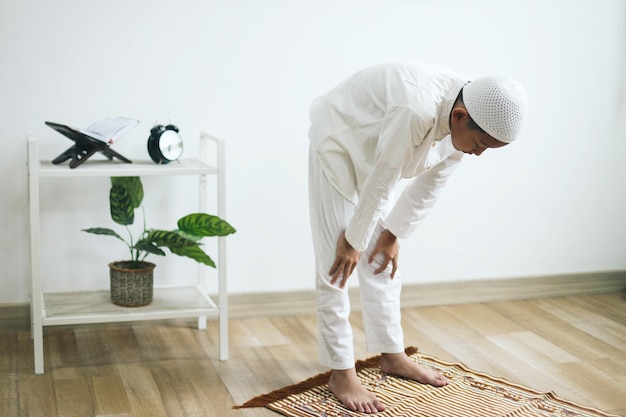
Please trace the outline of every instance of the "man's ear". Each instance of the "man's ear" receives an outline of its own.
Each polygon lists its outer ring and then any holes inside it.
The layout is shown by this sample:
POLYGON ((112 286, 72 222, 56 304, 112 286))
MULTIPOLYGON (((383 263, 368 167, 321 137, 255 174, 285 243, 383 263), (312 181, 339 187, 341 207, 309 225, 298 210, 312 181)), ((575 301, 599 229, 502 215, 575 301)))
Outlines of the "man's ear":
POLYGON ((459 126, 466 122, 469 118, 469 114, 465 108, 463 107, 456 107, 452 109, 450 119, 450 123, 454 125, 459 126))
POLYGON ((469 118, 469 114, 465 108, 461 107, 454 107, 452 111, 451 117, 452 119, 457 121, 461 121, 467 118, 469 118))

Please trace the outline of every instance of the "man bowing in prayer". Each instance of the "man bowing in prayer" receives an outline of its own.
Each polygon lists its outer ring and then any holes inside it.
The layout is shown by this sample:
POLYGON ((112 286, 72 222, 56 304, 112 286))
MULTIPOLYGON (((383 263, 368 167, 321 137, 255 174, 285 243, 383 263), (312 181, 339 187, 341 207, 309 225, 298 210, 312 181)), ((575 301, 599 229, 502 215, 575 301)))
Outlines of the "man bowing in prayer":
POLYGON ((332 369, 328 387, 349 410, 373 414, 385 410, 385 404, 361 384, 356 374, 352 332, 349 320, 350 308, 346 282, 356 268, 358 274, 367 351, 381 353, 381 372, 436 386, 446 386, 447 380, 441 373, 421 367, 406 355, 400 313, 399 239, 408 237, 433 206, 445 183, 465 154, 481 155, 485 150, 506 146, 518 137, 526 116, 527 98, 523 87, 513 79, 503 76, 487 76, 472 81, 447 69, 427 64, 388 64, 367 68, 353 75, 313 102, 311 109, 309 172, 310 214, 314 247, 320 363, 332 369), (411 179, 396 201, 391 197, 401 179, 411 179))

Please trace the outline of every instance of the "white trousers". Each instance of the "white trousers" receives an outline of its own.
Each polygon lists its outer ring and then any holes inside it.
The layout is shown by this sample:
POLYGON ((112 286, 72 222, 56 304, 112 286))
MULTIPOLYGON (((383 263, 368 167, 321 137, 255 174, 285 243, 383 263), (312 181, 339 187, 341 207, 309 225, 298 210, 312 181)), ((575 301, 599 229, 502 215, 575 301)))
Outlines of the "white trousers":
MULTIPOLYGON (((331 285, 329 272, 335 259, 337 241, 341 232, 345 230, 352 217, 354 210, 354 204, 340 194, 331 184, 322 171, 317 157, 311 152, 309 158, 309 195, 311 224, 315 257, 315 265, 317 300, 317 313, 319 333, 319 359, 321 364, 333 369, 348 369, 353 367, 355 362, 352 329, 349 322, 350 304, 347 290, 348 284, 344 289, 338 288, 338 283, 331 285)), ((380 259, 375 259, 370 265, 367 261, 383 229, 379 223, 366 251, 362 252, 355 272, 347 282, 353 281, 358 275, 367 352, 399 353, 404 351, 404 344, 400 308, 401 280, 398 271, 392 280, 390 275, 392 268, 390 263, 384 271, 375 275, 374 271, 380 266, 380 259)))

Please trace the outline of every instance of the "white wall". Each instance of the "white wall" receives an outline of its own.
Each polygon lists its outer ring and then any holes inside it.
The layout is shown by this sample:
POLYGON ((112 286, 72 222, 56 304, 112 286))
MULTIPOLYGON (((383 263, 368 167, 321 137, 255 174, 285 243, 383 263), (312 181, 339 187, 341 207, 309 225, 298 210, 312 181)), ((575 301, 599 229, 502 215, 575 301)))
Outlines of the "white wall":
MULTIPOLYGON (((154 121, 165 116, 179 126, 186 141, 186 156, 194 155, 199 130, 206 130, 227 140, 228 219, 239 231, 229 239, 229 284, 232 292, 276 291, 312 288, 312 250, 309 236, 306 175, 308 111, 311 100, 354 71, 368 65, 389 61, 420 60, 443 64, 471 77, 494 73, 510 74, 526 85, 530 98, 531 114, 522 138, 511 146, 466 159, 428 219, 402 246, 400 258, 405 282, 505 278, 560 273, 626 269, 626 184, 624 119, 625 85, 626 16, 622 0, 409 1, 265 0, 204 1, 0 0, 0 135, 2 139, 0 225, 0 303, 26 302, 29 292, 27 185, 25 172, 26 132, 40 137, 42 158, 52 158, 67 148, 70 142, 43 124, 47 120, 83 127, 102 117, 120 115, 142 120, 114 149, 131 158, 147 157, 144 144, 154 121)), ((42 194, 42 239, 46 290, 107 288, 106 263, 126 256, 124 248, 115 241, 79 232, 87 226, 113 226, 107 211, 108 179, 70 181, 46 180, 42 194)), ((178 217, 195 209, 197 199, 194 179, 146 179, 148 226, 170 228, 178 217)), ((172 255, 158 259, 158 284, 174 284, 173 271, 195 272, 195 263, 172 255)))

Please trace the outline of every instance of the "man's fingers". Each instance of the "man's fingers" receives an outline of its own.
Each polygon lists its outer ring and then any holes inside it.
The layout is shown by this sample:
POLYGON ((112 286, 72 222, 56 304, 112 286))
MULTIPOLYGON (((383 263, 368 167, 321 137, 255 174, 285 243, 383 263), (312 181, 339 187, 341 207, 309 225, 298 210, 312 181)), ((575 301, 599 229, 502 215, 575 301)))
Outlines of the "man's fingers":
POLYGON ((397 258, 385 258, 385 259, 382 263, 379 268, 377 268, 374 272, 374 274, 378 274, 382 272, 386 269, 390 261, 392 264, 392 270, 390 275, 393 279, 398 268, 398 265, 397 258))
POLYGON ((343 276, 340 282, 339 287, 343 289, 345 287, 347 280, 349 276, 350 275, 346 272, 344 272, 343 276))
POLYGON ((377 248, 375 248, 372 252, 367 262, 371 264, 374 260, 376 256, 380 253, 380 250, 377 248))
POLYGON ((348 279, 354 270, 357 264, 352 264, 348 262, 342 261, 337 261, 332 267, 328 274, 331 275, 331 279, 330 283, 333 285, 341 278, 340 285, 339 283, 340 288, 343 288, 348 279))
POLYGON ((330 282, 333 286, 335 284, 340 275, 340 270, 341 262, 337 261, 336 261, 331 268, 330 272, 329 270, 329 275, 332 277, 330 282))
POLYGON ((350 277, 356 266, 356 264, 350 264, 346 263, 343 270, 343 276, 339 286, 341 287, 339 288, 344 288, 347 281, 349 277, 350 277))
POLYGON ((384 271, 389 263, 390 259, 391 258, 385 258, 385 259, 382 263, 379 268, 378 268, 373 272, 376 274, 378 274, 384 271))

